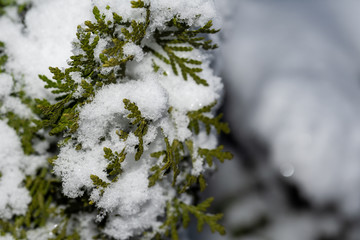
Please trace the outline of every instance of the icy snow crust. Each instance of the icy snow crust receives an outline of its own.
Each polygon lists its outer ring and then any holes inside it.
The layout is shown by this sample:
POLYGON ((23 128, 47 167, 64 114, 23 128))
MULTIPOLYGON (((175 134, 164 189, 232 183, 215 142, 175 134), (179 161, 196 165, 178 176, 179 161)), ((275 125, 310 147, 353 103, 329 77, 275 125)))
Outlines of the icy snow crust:
MULTIPOLYGON (((220 100, 223 87, 220 79, 214 75, 209 65, 209 56, 198 50, 191 51, 191 57, 202 61, 203 72, 199 73, 200 77, 207 80, 209 86, 198 85, 191 78, 186 81, 180 76, 175 76, 169 66, 159 63, 162 70, 155 74, 152 67, 152 58, 144 53, 140 47, 129 42, 124 48, 124 54, 135 56, 134 61, 128 65, 126 75, 132 79, 119 79, 118 83, 106 86, 99 90, 90 104, 84 105, 79 111, 79 127, 74 136, 82 146, 82 150, 75 150, 72 140, 62 146, 58 158, 55 162, 54 173, 61 177, 63 184, 63 193, 67 196, 73 198, 81 196, 86 192, 99 210, 98 220, 108 216, 104 232, 116 239, 127 239, 149 229, 160 231, 159 227, 162 223, 158 217, 164 215, 166 202, 175 196, 175 192, 166 181, 158 182, 154 187, 148 188, 149 169, 159 160, 149 157, 150 153, 163 150, 165 135, 171 143, 175 138, 182 142, 193 135, 188 128, 189 120, 186 114, 220 100), (115 131, 126 127, 130 120, 125 117, 130 112, 125 110, 123 101, 125 98, 136 104, 144 117, 152 122, 144 139, 144 153, 139 161, 134 160, 138 138, 131 133, 126 141, 120 141, 115 131), (108 181, 106 170, 108 160, 104 158, 104 146, 120 152, 125 146, 128 154, 122 165, 123 172, 117 181, 105 189, 102 194, 94 185, 90 176, 95 175, 108 181), (166 72, 167 76, 162 75, 162 71, 166 72), (171 106, 173 111, 168 111, 171 106)), ((95 21, 91 9, 95 5, 110 18, 113 11, 127 19, 144 20, 139 10, 130 8, 130 1, 46 0, 36 0, 26 15, 25 28, 10 10, 6 16, 0 18, 0 30, 7 33, 0 36, 0 41, 4 41, 9 59, 5 69, 21 82, 26 93, 33 98, 51 98, 42 81, 38 78, 38 74, 44 74, 50 77, 48 66, 63 68, 67 67, 67 61, 72 54, 79 51, 76 46, 71 44, 76 35, 77 25, 87 20, 95 21), (107 5, 111 6, 111 12, 106 9, 107 5)), ((23 183, 26 174, 32 174, 43 162, 39 160, 46 157, 44 146, 37 146, 42 155, 31 167, 28 163, 30 157, 24 157, 18 135, 0 119, 0 167, 2 175, 0 179, 0 218, 9 219, 15 214, 24 214, 31 199, 23 183)), ((157 28, 164 29, 164 23, 176 15, 192 26, 201 26, 216 16, 213 2, 208 0, 176 1, 152 0, 150 9, 152 13, 150 32, 157 28)), ((3 72, 0 76, 0 97, 2 113, 11 111, 25 118, 33 117, 30 110, 18 100, 9 96, 13 88, 12 75, 3 72)), ((194 138, 194 148, 202 147, 213 148, 218 144, 215 133, 207 135, 202 128, 200 134, 194 138)), ((43 239, 54 228, 55 222, 28 234, 30 239, 43 239)), ((198 175, 204 171, 203 160, 198 155, 193 170, 193 175, 198 175)), ((97 59, 107 42, 101 39, 94 54, 97 59)), ((83 230, 85 239, 89 239, 93 225, 87 224, 83 230)), ((82 216, 88 223, 95 216, 82 216)), ((73 79, 81 81, 81 76, 74 74, 73 79)), ((145 41, 152 41, 147 35, 145 41)), ((185 52, 182 57, 190 57, 185 52)))

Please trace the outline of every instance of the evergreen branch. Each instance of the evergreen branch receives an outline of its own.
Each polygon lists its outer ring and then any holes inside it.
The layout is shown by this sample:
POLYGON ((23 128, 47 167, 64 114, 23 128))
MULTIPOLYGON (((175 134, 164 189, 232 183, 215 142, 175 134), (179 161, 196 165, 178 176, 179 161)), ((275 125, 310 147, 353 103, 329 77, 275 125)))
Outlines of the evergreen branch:
POLYGON ((143 138, 147 133, 149 125, 149 120, 148 120, 143 117, 142 118, 141 112, 138 108, 135 103, 132 102, 128 99, 124 99, 123 101, 126 109, 131 112, 127 116, 127 118, 131 119, 135 119, 130 123, 138 128, 134 131, 134 135, 138 138, 139 142, 135 156, 135 161, 139 160, 144 150, 144 145, 143 138))
POLYGON ((52 234, 55 236, 47 240, 79 240, 81 239, 79 234, 75 229, 72 234, 68 234, 68 230, 69 226, 68 227, 69 222, 69 218, 67 217, 65 217, 60 224, 59 224, 52 230, 52 234))
POLYGON ((97 189, 101 189, 102 194, 103 193, 105 188, 106 188, 111 184, 109 183, 108 183, 103 180, 97 176, 95 175, 90 175, 90 177, 93 183, 96 187, 97 189))
POLYGON ((19 135, 22 147, 25 154, 28 155, 35 153, 32 140, 37 136, 38 127, 35 125, 32 119, 28 119, 19 117, 19 116, 12 112, 7 112, 6 115, 7 121, 8 119, 7 124, 15 130, 18 135, 19 135))
MULTIPOLYGON (((5 71, 3 67, 7 61, 8 57, 5 53, 5 45, 4 43, 0 41, 0 73, 4 72, 5 71)), ((1 14, 1 8, 0 10, 0 16, 1 14)))
POLYGON ((167 203, 166 214, 166 219, 160 229, 166 229, 164 234, 167 238, 170 234, 172 239, 178 240, 179 238, 177 231, 177 226, 178 222, 182 222, 182 226, 186 229, 189 225, 190 221, 190 214, 196 217, 198 221, 197 228, 199 232, 202 231, 203 227, 205 223, 209 226, 212 232, 217 232, 222 235, 225 235, 225 228, 217 222, 223 218, 223 214, 210 214, 206 213, 207 210, 211 205, 213 198, 209 198, 201 203, 195 206, 186 204, 174 198, 173 201, 167 203))
POLYGON ((138 1, 131 1, 132 8, 144 8, 145 7, 145 3, 141 0, 136 0, 138 1))
POLYGON ((213 34, 219 31, 211 28, 212 26, 212 21, 207 22, 204 26, 192 31, 188 25, 178 20, 175 16, 168 24, 169 27, 175 27, 175 30, 169 31, 162 31, 156 30, 154 36, 157 43, 167 55, 167 58, 158 52, 151 48, 146 46, 146 50, 150 51, 155 56, 167 64, 171 65, 171 67, 175 75, 178 75, 177 65, 180 68, 183 79, 187 81, 188 75, 198 84, 208 86, 206 80, 201 78, 197 73, 201 72, 202 68, 192 68, 186 65, 189 64, 201 65, 203 62, 193 59, 189 59, 180 57, 174 52, 191 52, 195 48, 202 48, 205 50, 216 49, 216 44, 212 45, 212 40, 205 40, 205 38, 196 36, 199 34, 213 34), (181 43, 181 46, 177 45, 181 43))
POLYGON ((199 176, 195 176, 187 173, 184 186, 178 191, 180 194, 185 192, 192 186, 196 184, 199 184, 200 190, 201 192, 205 190, 206 186, 207 186, 206 181, 203 175, 201 173, 199 176))
POLYGON ((223 115, 221 114, 220 114, 214 118, 210 118, 210 117, 204 115, 204 113, 209 113, 214 106, 216 105, 216 100, 215 102, 198 110, 189 112, 187 114, 190 120, 189 126, 187 127, 192 130, 197 134, 198 134, 200 129, 199 126, 199 122, 201 122, 205 125, 207 133, 209 134, 211 130, 211 126, 215 127, 216 130, 219 135, 222 131, 223 132, 227 134, 231 131, 230 130, 227 123, 221 122, 220 121, 223 115))
POLYGON ((121 140, 126 141, 129 135, 129 133, 122 130, 118 131, 120 130, 117 130, 116 133, 119 137, 121 140))
POLYGON ((125 148, 120 153, 116 152, 114 154, 110 148, 103 147, 105 148, 103 149, 105 154, 104 156, 109 162, 109 164, 107 166, 107 171, 112 180, 110 181, 115 182, 118 180, 118 177, 123 171, 121 167, 121 163, 125 160, 126 157, 125 148))
POLYGON ((164 164, 162 167, 156 166, 150 170, 156 172, 151 176, 149 178, 149 187, 153 186, 160 178, 161 176, 170 173, 172 170, 173 174, 173 177, 172 186, 175 186, 177 178, 180 173, 180 162, 182 161, 184 152, 184 148, 183 143, 177 140, 173 140, 171 146, 167 137, 164 138, 165 141, 166 149, 162 151, 151 153, 150 156, 156 158, 160 158, 161 156, 165 156, 164 157, 162 161, 164 164), (180 153, 182 152, 183 154, 180 153))
POLYGON ((207 162, 210 167, 213 165, 213 158, 217 158, 222 164, 225 160, 229 160, 233 158, 233 155, 229 152, 224 152, 222 151, 224 147, 223 146, 222 144, 215 149, 211 149, 199 148, 198 150, 198 154, 206 159, 207 162))
POLYGON ((217 232, 224 236, 225 232, 225 228, 221 225, 217 223, 223 216, 223 214, 206 214, 205 212, 210 206, 213 201, 213 198, 209 198, 207 199, 201 203, 195 206, 186 204, 181 202, 180 205, 183 211, 183 216, 186 220, 184 224, 185 229, 188 225, 189 221, 188 213, 192 214, 197 218, 198 222, 197 228, 199 232, 202 231, 204 223, 208 224, 212 232, 212 233, 217 232))
POLYGON ((177 230, 177 224, 179 221, 180 216, 179 211, 177 205, 175 208, 171 205, 171 201, 167 203, 166 212, 166 219, 162 226, 159 227, 162 228, 166 228, 165 232, 165 236, 167 236, 171 235, 171 239, 174 240, 179 240, 179 238, 177 230))

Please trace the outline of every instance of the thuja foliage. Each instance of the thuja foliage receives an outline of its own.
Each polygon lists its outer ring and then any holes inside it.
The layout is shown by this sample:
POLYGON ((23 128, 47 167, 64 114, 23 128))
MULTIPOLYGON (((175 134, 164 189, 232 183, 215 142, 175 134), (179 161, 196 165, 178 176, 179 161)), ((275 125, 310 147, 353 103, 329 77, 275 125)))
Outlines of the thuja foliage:
MULTIPOLYGON (((201 232, 205 223, 209 225, 212 232, 218 232, 223 235, 225 232, 225 228, 216 222, 223 217, 223 214, 216 214, 214 215, 206 214, 207 209, 210 207, 214 199, 210 198, 196 205, 189 205, 182 202, 176 199, 167 205, 167 214, 166 219, 164 223, 160 228, 166 228, 165 236, 170 236, 174 240, 179 240, 179 238, 177 230, 178 228, 176 223, 181 222, 183 227, 187 228, 190 222, 190 214, 194 216, 198 219, 197 230, 201 232)), ((158 234, 157 236, 158 239, 162 239, 158 234)))
MULTIPOLYGON (((74 214, 82 212, 92 212, 95 210, 86 202, 76 201, 70 200, 61 194, 61 182, 56 176, 51 173, 50 165, 39 168, 35 174, 26 176, 24 181, 24 185, 28 190, 31 197, 31 201, 25 214, 15 216, 9 220, 0 219, 0 236, 9 234, 15 239, 28 239, 27 232, 45 227, 50 220, 57 219, 59 223, 48 235, 50 240, 62 240, 66 239, 71 240, 80 239, 76 230, 69 233, 68 228, 68 223, 74 214)), ((29 117, 20 117, 17 113, 10 111, 0 111, 0 120, 5 120, 9 126, 15 130, 20 139, 24 155, 31 157, 40 155, 33 147, 35 141, 45 141, 46 137, 41 130, 41 121, 37 118, 41 113, 40 109, 36 107, 36 102, 25 94, 21 87, 18 87, 20 80, 13 78, 14 85, 10 97, 17 98, 32 111, 33 115, 29 117)), ((7 56, 4 51, 5 45, 0 42, 0 74, 6 72, 4 68, 7 60, 7 56)), ((3 104, 0 98, 0 108, 3 104)))
POLYGON ((5 70, 4 71, 4 66, 6 62, 8 57, 7 56, 4 51, 5 51, 5 45, 4 43, 0 41, 0 73, 4 72, 5 70))
MULTIPOLYGON (((132 77, 127 75, 127 68, 135 59, 135 55, 125 53, 124 48, 129 44, 134 44, 142 49, 144 53, 151 56, 151 66, 155 73, 161 71, 165 77, 169 75, 164 69, 168 67, 175 76, 179 76, 185 81, 193 81, 199 85, 209 87, 208 81, 201 76, 203 61, 189 57, 184 57, 183 53, 190 53, 196 49, 204 51, 218 47, 204 36, 218 32, 209 20, 203 27, 195 28, 176 16, 167 21, 164 27, 149 31, 152 13, 149 4, 141 0, 131 1, 132 8, 143 10, 145 18, 141 21, 125 19, 114 11, 110 20, 95 5, 93 12, 95 21, 85 21, 83 25, 78 25, 74 47, 81 50, 69 58, 68 68, 49 67, 52 78, 42 75, 38 77, 45 82, 45 88, 51 89, 56 101, 28 98, 22 90, 12 93, 29 107, 37 118, 23 119, 10 111, 3 116, 20 137, 24 153, 28 155, 37 154, 33 146, 34 139, 43 140, 48 136, 43 134, 44 130, 51 135, 62 139, 57 146, 72 145, 78 152, 84 149, 76 137, 80 124, 80 112, 83 107, 92 103, 98 92, 107 85, 126 83, 132 77), (149 44, 149 33, 153 41, 149 44), (100 41, 106 41, 106 44, 100 45, 100 41), (97 50, 101 45, 101 52, 97 50)), ((139 236, 132 237, 152 239, 179 239, 178 230, 180 226, 187 229, 191 215, 197 219, 199 232, 206 223, 212 231, 225 235, 225 228, 219 224, 223 214, 211 214, 206 212, 214 199, 210 198, 198 204, 193 205, 189 202, 182 199, 183 194, 193 195, 198 187, 202 192, 206 187, 205 173, 196 170, 199 159, 206 160, 201 164, 206 168, 211 169, 215 158, 222 162, 233 157, 230 153, 223 151, 223 145, 213 149, 197 147, 191 137, 185 140, 171 139, 162 129, 163 149, 149 153, 145 151, 145 139, 154 121, 144 115, 137 104, 129 99, 123 98, 124 114, 123 119, 128 125, 116 131, 119 141, 125 144, 122 149, 103 148, 103 156, 107 161, 105 178, 92 173, 89 177, 95 189, 99 190, 101 195, 117 181, 121 181, 120 177, 124 172, 123 163, 130 158, 134 161, 143 161, 144 156, 155 160, 148 179, 148 187, 151 188, 168 180, 176 193, 174 198, 168 201, 164 216, 159 216, 164 222, 158 229, 148 229, 139 236), (126 146, 129 136, 135 136, 137 142, 134 155, 126 146)), ((77 227, 69 226, 69 222, 74 222, 74 216, 78 213, 92 213, 97 211, 101 213, 106 210, 96 207, 96 203, 85 194, 75 199, 69 199, 61 194, 61 181, 51 173, 50 166, 56 165, 58 156, 54 155, 49 161, 49 167, 42 167, 35 176, 28 176, 25 181, 25 185, 29 190, 32 200, 25 216, 17 216, 10 221, 0 221, 0 234, 10 233, 15 239, 26 239, 28 230, 44 227, 50 219, 58 219, 58 224, 52 231, 50 239, 80 239, 77 227)), ((222 115, 211 116, 217 103, 214 102, 199 109, 187 112, 188 128, 196 137, 203 128, 209 134, 214 131, 218 133, 229 133, 228 125, 221 121, 222 115)), ((0 74, 7 58, 0 42, 0 74)), ((103 222, 97 226, 98 235, 93 239, 111 239, 102 232, 103 222)), ((171 106, 168 111, 169 116, 178 111, 171 106)), ((99 141, 105 141, 107 136, 99 136, 99 141)), ((109 5, 106 10, 112 10, 109 5)))
POLYGON ((5 8, 8 7, 16 7, 18 13, 22 18, 24 14, 29 7, 30 6, 30 2, 27 2, 19 4, 16 0, 0 0, 0 16, 6 13, 5 8))

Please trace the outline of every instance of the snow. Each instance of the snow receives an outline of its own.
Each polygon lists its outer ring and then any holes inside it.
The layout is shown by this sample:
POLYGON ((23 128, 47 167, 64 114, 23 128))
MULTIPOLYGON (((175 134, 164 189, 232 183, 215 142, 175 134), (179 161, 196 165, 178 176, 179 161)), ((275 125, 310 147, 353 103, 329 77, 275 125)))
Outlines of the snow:
POLYGON ((0 97, 3 98, 6 96, 10 95, 13 83, 12 78, 9 74, 4 73, 0 73, 0 97))
POLYGON ((9 234, 7 234, 3 236, 0 236, 0 240, 14 240, 14 238, 9 234))
POLYGON ((27 207, 31 200, 28 190, 23 186, 22 181, 24 180, 23 167, 24 155, 23 155, 19 139, 14 130, 9 127, 3 120, 0 120, 0 167, 1 171, 0 184, 0 192, 2 193, 0 199, 0 219, 11 219, 15 215, 20 215, 25 214, 27 207))
POLYGON ((150 75, 147 79, 140 81, 133 80, 123 84, 109 85, 100 90, 96 95, 95 99, 91 103, 84 106, 80 112, 79 140, 85 148, 92 146, 97 142, 99 138, 105 135, 109 127, 114 128, 126 127, 127 122, 120 119, 116 120, 117 116, 121 116, 128 115, 130 112, 124 108, 123 100, 128 99, 136 104, 141 112, 143 117, 155 121, 162 117, 169 107, 168 104, 168 96, 165 90, 158 82, 155 77, 150 75))
POLYGON ((72 44, 71 43, 75 36, 78 25, 91 17, 91 2, 86 0, 73 1, 69 0, 52 1, 38 0, 33 2, 33 5, 26 15, 25 22, 26 28, 23 30, 21 24, 17 21, 4 17, 0 18, 0 29, 7 34, 0 35, 0 41, 4 42, 6 46, 6 52, 9 58, 6 68, 15 75, 16 79, 23 80, 25 84, 25 92, 33 97, 41 98, 49 96, 48 91, 44 89, 44 84, 37 75, 41 74, 50 75, 49 66, 62 68, 67 66, 67 61, 71 55, 72 44))
POLYGON ((143 52, 141 47, 133 43, 128 43, 124 45, 123 50, 125 56, 128 56, 133 55, 136 62, 140 62, 143 58, 144 56, 144 52, 143 52))

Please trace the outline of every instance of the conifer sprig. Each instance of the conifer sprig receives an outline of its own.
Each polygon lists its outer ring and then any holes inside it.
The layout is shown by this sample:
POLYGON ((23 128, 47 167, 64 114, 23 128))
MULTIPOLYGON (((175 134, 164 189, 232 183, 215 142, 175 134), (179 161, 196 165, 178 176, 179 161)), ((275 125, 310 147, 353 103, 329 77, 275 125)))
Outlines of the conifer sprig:
MULTIPOLYGON (((37 133, 38 129, 34 123, 32 119, 23 118, 12 112, 8 112, 4 115, 7 120, 7 124, 15 130, 20 139, 23 150, 26 155, 29 155, 35 153, 35 149, 33 148, 33 144, 32 140, 36 137, 40 137, 37 133)), ((0 118, 1 120, 1 115, 0 118)))
POLYGON ((207 40, 203 37, 197 36, 200 34, 213 34, 218 32, 219 30, 212 29, 212 20, 208 21, 204 26, 194 30, 188 25, 176 17, 167 23, 168 27, 173 28, 175 30, 167 31, 162 31, 156 30, 154 36, 156 42, 162 49, 166 53, 167 57, 150 47, 146 47, 144 48, 166 64, 170 65, 175 75, 179 75, 178 66, 184 80, 187 80, 189 75, 198 84, 208 86, 208 82, 197 74, 203 71, 200 67, 193 67, 194 65, 198 66, 203 63, 199 60, 181 57, 176 52, 191 52, 195 48, 201 48, 205 50, 209 50, 217 48, 217 44, 212 44, 212 40, 207 40))
POLYGON ((166 214, 166 219, 164 223, 159 229, 165 229, 165 236, 171 236, 171 240, 178 240, 179 238, 177 230, 177 224, 181 222, 183 227, 186 228, 189 226, 190 220, 190 213, 198 220, 197 228, 199 232, 202 231, 205 223, 209 226, 212 232, 217 232, 222 235, 226 234, 225 233, 225 228, 217 222, 223 218, 223 214, 210 214, 206 213, 207 210, 211 205, 213 198, 209 198, 195 206, 186 204, 174 198, 173 201, 167 205, 166 214))
POLYGON ((4 71, 4 66, 7 61, 8 57, 5 53, 5 45, 4 43, 0 41, 0 73, 4 72, 5 70, 4 71))
POLYGON ((48 239, 49 240, 79 240, 81 239, 79 234, 75 229, 72 233, 68 233, 69 223, 70 218, 66 217, 61 221, 61 223, 56 226, 52 231, 52 235, 55 236, 48 239))
MULTIPOLYGON (((60 218, 64 222, 67 218, 64 213, 64 206, 60 207, 60 205, 64 203, 65 198, 60 194, 58 190, 61 185, 61 182, 49 173, 47 168, 45 167, 38 171, 37 176, 26 176, 25 185, 29 192, 32 199, 29 205, 26 213, 22 216, 18 216, 14 217, 13 221, 6 221, 0 220, 0 236, 6 233, 10 233, 14 239, 27 239, 27 231, 33 229, 44 227, 48 223, 49 219, 60 218)), ((59 235, 64 236, 58 232, 54 230, 54 235, 57 236, 59 235)), ((54 238, 57 239, 75 239, 73 238, 54 238)))
POLYGON ((213 158, 217 158, 222 164, 225 160, 229 160, 233 158, 233 155, 229 152, 224 152, 222 151, 224 147, 223 146, 222 144, 215 149, 211 149, 199 148, 198 153, 201 156, 205 158, 207 162, 210 167, 213 165, 213 158))
POLYGON ((101 193, 103 193, 105 188, 106 188, 111 184, 107 182, 106 182, 97 176, 95 175, 90 175, 90 177, 93 183, 96 187, 96 188, 101 190, 101 193))
POLYGON ((132 119, 134 120, 130 123, 134 126, 136 126, 136 130, 134 131, 134 135, 138 138, 139 142, 138 146, 137 147, 137 151, 135 155, 135 161, 139 160, 144 151, 144 142, 143 138, 147 133, 149 126, 149 120, 148 120, 142 116, 141 112, 138 108, 136 104, 132 102, 128 99, 124 99, 123 101, 125 105, 125 109, 126 109, 131 112, 127 116, 127 118, 132 119))
POLYGON ((201 232, 205 223, 208 224, 212 232, 217 232, 222 235, 226 234, 225 233, 225 228, 217 222, 222 219, 223 215, 224 214, 214 214, 216 215, 206 213, 207 210, 211 205, 214 199, 213 198, 209 198, 195 206, 191 205, 188 205, 184 203, 180 202, 179 205, 182 210, 183 214, 183 226, 185 229, 188 225, 190 221, 189 212, 197 218, 198 222, 197 228, 199 232, 201 232))
POLYGON ((193 130, 196 134, 198 134, 200 129, 199 122, 201 122, 206 125, 205 126, 207 133, 209 134, 211 130, 211 126, 213 126, 216 130, 219 135, 222 131, 223 132, 227 134, 230 133, 230 128, 229 130, 228 124, 220 121, 223 115, 221 114, 220 114, 214 118, 209 118, 211 117, 206 116, 206 113, 209 113, 216 104, 216 100, 215 102, 207 106, 205 106, 200 109, 195 111, 191 111, 187 114, 190 120, 189 127, 189 129, 193 130))
POLYGON ((121 163, 125 160, 127 153, 125 152, 125 148, 119 153, 117 152, 113 153, 113 152, 110 148, 106 148, 105 146, 104 151, 105 155, 104 156, 109 162, 107 169, 109 175, 112 179, 112 182, 114 182, 118 180, 118 177, 123 171, 121 167, 121 163))
POLYGON ((169 138, 165 137, 166 150, 152 153, 150 156, 155 158, 159 158, 163 156, 163 160, 161 161, 165 164, 161 167, 156 166, 151 170, 155 172, 152 176, 149 177, 149 187, 151 187, 155 185, 156 181, 160 179, 163 174, 167 174, 171 172, 172 170, 173 175, 172 186, 175 186, 177 177, 180 173, 180 164, 183 158, 184 152, 184 147, 182 143, 176 139, 170 144, 168 139, 169 138))

